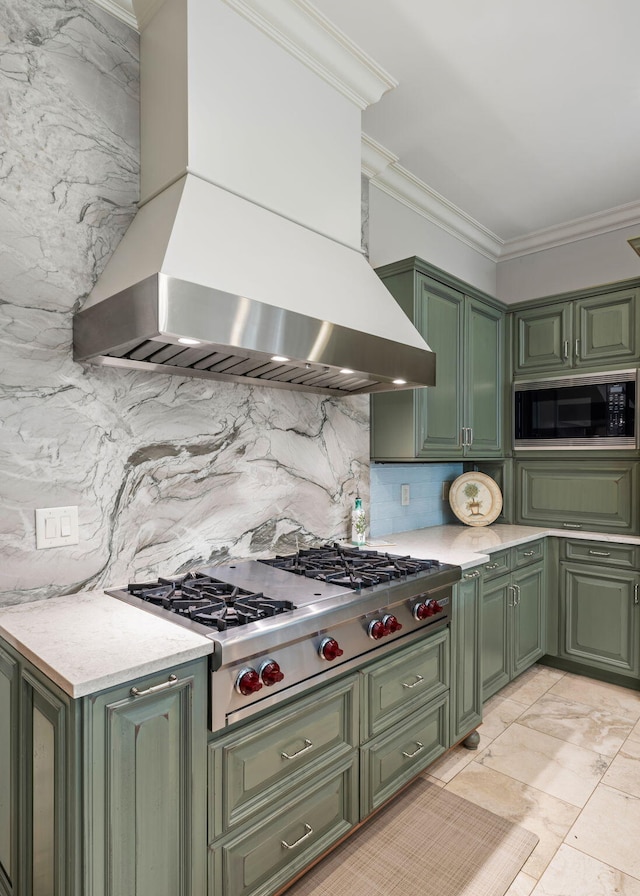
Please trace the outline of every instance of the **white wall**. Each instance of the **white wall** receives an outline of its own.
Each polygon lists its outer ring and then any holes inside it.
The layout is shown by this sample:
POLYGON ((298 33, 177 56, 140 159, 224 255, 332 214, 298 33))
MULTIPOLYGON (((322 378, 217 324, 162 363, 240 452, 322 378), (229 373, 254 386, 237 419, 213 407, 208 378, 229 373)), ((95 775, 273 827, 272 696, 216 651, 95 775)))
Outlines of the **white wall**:
POLYGON ((497 263, 497 297, 506 303, 513 303, 632 278, 640 276, 640 258, 627 243, 628 239, 640 235, 640 224, 628 228, 612 231, 602 235, 497 263))
POLYGON ((492 296, 496 295, 496 264, 442 229, 424 217, 371 184, 369 192, 369 256, 371 264, 375 267, 413 256, 417 256, 470 284, 492 296))

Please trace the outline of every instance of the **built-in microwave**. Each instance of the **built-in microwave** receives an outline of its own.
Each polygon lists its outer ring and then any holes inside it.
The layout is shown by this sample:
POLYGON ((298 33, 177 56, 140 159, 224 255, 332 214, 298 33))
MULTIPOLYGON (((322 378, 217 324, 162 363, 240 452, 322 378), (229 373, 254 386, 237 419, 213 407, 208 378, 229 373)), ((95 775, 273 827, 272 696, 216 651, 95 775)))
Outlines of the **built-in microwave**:
POLYGON ((636 396, 638 371, 634 369, 594 374, 582 374, 545 379, 518 382, 514 384, 514 449, 634 449, 638 447, 636 408, 636 396))

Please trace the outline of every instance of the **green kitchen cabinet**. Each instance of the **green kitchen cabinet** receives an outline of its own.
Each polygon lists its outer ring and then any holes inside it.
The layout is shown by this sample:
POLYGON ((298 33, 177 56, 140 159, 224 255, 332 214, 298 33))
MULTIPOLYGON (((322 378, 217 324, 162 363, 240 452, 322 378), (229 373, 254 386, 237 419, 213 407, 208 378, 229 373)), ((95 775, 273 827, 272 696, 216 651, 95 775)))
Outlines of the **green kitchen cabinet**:
POLYGON ((516 523, 528 525, 548 525, 569 530, 587 530, 633 535, 639 532, 638 471, 639 463, 635 461, 603 459, 567 461, 563 458, 558 460, 520 460, 515 463, 516 501, 516 523))
POLYGON ((450 713, 451 723, 451 743, 455 744, 467 737, 482 721, 481 641, 481 570, 477 568, 463 571, 461 581, 453 588, 453 604, 452 615, 455 622, 452 632, 452 659, 450 713))
POLYGON ((546 638, 546 573, 544 561, 544 540, 512 548, 509 554, 510 572, 498 576, 494 566, 501 567, 501 561, 492 559, 485 567, 490 574, 482 582, 481 643, 482 694, 485 701, 544 655, 546 638))
POLYGON ((175 668, 172 673, 164 672, 86 698, 72 699, 4 641, 0 649, 0 704, 3 715, 0 768, 0 894, 16 896, 200 896, 206 885, 206 660, 175 668))
POLYGON ((516 375, 585 368, 619 367, 640 361, 640 287, 632 285, 615 291, 596 291, 591 294, 575 293, 561 301, 531 305, 514 311, 513 319, 514 357, 514 371, 516 375))
POLYGON ((18 661, 6 651, 0 649, 0 718, 3 722, 0 726, 0 896, 13 896, 17 891, 18 869, 18 844, 19 840, 18 821, 18 797, 19 725, 18 714, 20 679, 20 671, 18 661))
MULTIPOLYGON (((559 656, 578 664, 589 671, 596 670, 636 679, 640 676, 640 571, 624 568, 624 557, 630 546, 601 543, 589 550, 605 553, 610 550, 611 558, 602 558, 595 554, 584 558, 588 562, 560 561, 560 621, 559 656)), ((564 548, 564 557, 573 555, 577 542, 567 542, 564 548)))
POLYGON ((505 389, 504 359, 505 339, 505 312, 501 305, 419 259, 412 258, 378 269, 377 273, 436 354, 436 386, 423 389, 373 395, 371 402, 371 455, 374 460, 425 460, 463 458, 500 457, 503 452, 505 389))

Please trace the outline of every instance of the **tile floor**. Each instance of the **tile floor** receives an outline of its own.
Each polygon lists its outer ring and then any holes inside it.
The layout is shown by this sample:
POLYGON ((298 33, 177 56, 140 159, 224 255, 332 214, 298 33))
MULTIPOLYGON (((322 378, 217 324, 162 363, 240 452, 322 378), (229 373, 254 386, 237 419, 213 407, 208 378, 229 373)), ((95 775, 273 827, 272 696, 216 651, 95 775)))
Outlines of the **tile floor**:
POLYGON ((475 752, 459 747, 431 766, 424 777, 536 833, 540 841, 509 890, 509 896, 640 896, 640 693, 536 664, 486 703, 479 747, 475 752))

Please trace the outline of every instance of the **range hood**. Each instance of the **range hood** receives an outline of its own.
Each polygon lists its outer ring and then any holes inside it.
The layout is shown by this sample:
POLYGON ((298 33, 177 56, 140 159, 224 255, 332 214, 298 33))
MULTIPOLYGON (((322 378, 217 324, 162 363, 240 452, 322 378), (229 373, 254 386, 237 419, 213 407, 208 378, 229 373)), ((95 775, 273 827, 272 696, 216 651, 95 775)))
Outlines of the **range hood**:
MULTIPOLYGON (((215 82, 211 69, 219 55, 197 38, 207 28, 218 37, 225 28, 225 42, 241 40, 245 54, 255 28, 218 0, 167 0, 141 35, 142 171, 143 200, 137 214, 74 323, 74 357, 78 361, 339 395, 395 390, 435 384, 435 356, 358 249, 289 215, 265 206, 263 199, 240 194, 233 180, 215 170, 195 170, 194 159, 216 160, 217 145, 194 147, 194 135, 203 130, 188 118, 192 111, 215 82), (174 119, 184 122, 184 139, 154 139, 173 102, 174 119), (171 89, 161 89, 166 76, 171 77, 171 89)), ((280 98, 287 91, 291 77, 271 91, 280 98)), ((264 76, 277 77, 279 66, 271 63, 264 76)), ((243 115, 234 95, 235 115, 243 115)))

